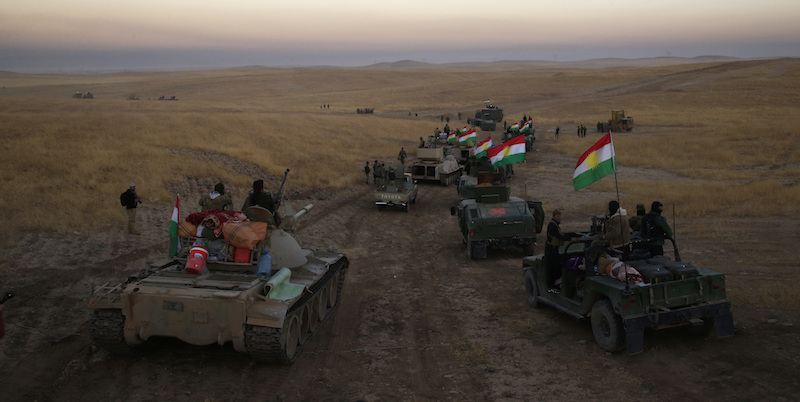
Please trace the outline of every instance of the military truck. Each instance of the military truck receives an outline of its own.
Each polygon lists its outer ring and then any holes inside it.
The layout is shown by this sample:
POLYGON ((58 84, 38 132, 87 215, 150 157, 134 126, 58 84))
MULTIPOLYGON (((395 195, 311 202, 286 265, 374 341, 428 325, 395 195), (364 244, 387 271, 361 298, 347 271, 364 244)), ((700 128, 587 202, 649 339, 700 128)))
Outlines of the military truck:
POLYGON ((271 212, 258 206, 247 208, 246 215, 265 228, 266 234, 252 250, 233 245, 233 240, 222 240, 220 253, 208 256, 201 271, 191 270, 202 258, 202 239, 192 236, 180 237, 182 250, 175 257, 155 262, 119 283, 107 283, 94 289, 91 299, 90 335, 96 344, 111 352, 128 354, 140 350, 153 337, 177 338, 192 345, 231 344, 235 351, 249 353, 256 362, 289 364, 295 361, 312 337, 339 304, 345 276, 349 263, 345 255, 332 251, 314 251, 303 249, 291 234, 298 219, 310 209, 310 204, 295 214, 288 204, 278 226, 271 212), (263 267, 273 267, 270 274, 258 272, 263 267), (269 250, 266 258, 262 250, 269 250))
POLYGON ((457 216, 460 230, 462 234, 462 241, 467 247, 467 255, 473 259, 486 258, 488 248, 505 248, 513 246, 520 246, 526 255, 533 255, 536 238, 536 234, 541 232, 544 218, 544 213, 541 202, 535 201, 526 201, 519 198, 510 196, 510 190, 509 186, 486 183, 475 186, 472 190, 473 198, 462 199, 456 206, 451 207, 451 215, 457 216))
POLYGON ((490 183, 505 183, 514 173, 513 164, 506 165, 502 165, 496 168, 492 164, 489 158, 485 156, 476 159, 473 154, 467 161, 464 170, 465 174, 461 176, 457 182, 457 190, 461 198, 475 198, 471 190, 479 184, 490 183))
POLYGON ((498 108, 493 105, 489 105, 481 109, 476 111, 474 117, 475 119, 484 120, 490 120, 498 123, 502 121, 504 116, 503 109, 498 108))
POLYGON ((453 155, 445 155, 443 146, 434 148, 417 148, 416 155, 417 159, 410 164, 410 170, 413 180, 431 181, 435 181, 445 185, 449 185, 455 183, 462 173, 463 167, 459 165, 456 159, 453 155))
POLYGON ((713 328, 719 338, 733 336, 733 321, 726 293, 725 274, 691 265, 680 260, 678 251, 673 242, 674 259, 662 256, 653 257, 643 250, 637 248, 621 256, 619 262, 594 256, 596 247, 591 247, 592 237, 583 232, 581 240, 563 245, 559 250, 559 264, 562 268, 559 286, 549 290, 546 258, 542 255, 523 258, 524 286, 528 303, 534 307, 546 305, 579 320, 589 319, 595 339, 602 349, 611 352, 626 350, 629 355, 642 352, 644 330, 686 326, 696 333, 705 334, 713 328), (618 267, 615 278, 605 273, 604 261, 618 267))
POLYGON ((386 180, 383 186, 376 189, 374 196, 376 205, 379 211, 389 208, 398 208, 408 212, 411 204, 416 203, 418 192, 418 184, 413 180, 410 172, 403 173, 401 169, 394 169, 403 176, 397 177, 394 181, 386 180))
POLYGON ((611 110, 611 119, 607 123, 601 122, 598 123, 598 132, 606 132, 611 131, 615 132, 630 131, 634 128, 634 121, 632 117, 626 116, 624 110, 621 109, 611 110))
POLYGON ((496 123, 494 120, 488 119, 476 118, 468 119, 468 123, 472 127, 478 127, 482 131, 495 131, 496 127, 496 123))

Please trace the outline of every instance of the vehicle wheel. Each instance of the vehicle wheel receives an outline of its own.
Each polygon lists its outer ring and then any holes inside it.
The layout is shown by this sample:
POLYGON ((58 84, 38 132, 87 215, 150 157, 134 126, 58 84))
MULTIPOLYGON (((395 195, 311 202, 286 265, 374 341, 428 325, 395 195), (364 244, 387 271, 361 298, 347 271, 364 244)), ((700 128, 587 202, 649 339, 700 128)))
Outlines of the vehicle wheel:
POLYGON ((523 250, 525 255, 528 256, 533 256, 535 251, 534 250, 534 246, 536 246, 532 243, 529 244, 527 243, 523 245, 523 250))
POLYGON ((527 296, 527 301, 530 306, 535 308, 540 307, 540 303, 538 301, 539 292, 538 283, 534 273, 532 269, 525 270, 524 281, 525 289, 527 296))
POLYGON ((465 239, 466 240, 464 240, 467 246, 467 253, 469 258, 474 259, 475 259, 473 252, 473 248, 472 246, 473 242, 465 239))
POLYGON ((404 210, 405 212, 409 212, 410 210, 410 203, 407 203, 405 206, 404 210))
POLYGON ((468 241, 468 253, 471 259, 481 259, 487 257, 486 250, 486 246, 478 241, 468 241))
POLYGON ((625 348, 624 339, 625 334, 621 317, 615 313, 609 301, 605 299, 596 302, 592 308, 591 313, 591 324, 593 333, 597 342, 604 350, 614 353, 622 351, 625 348))

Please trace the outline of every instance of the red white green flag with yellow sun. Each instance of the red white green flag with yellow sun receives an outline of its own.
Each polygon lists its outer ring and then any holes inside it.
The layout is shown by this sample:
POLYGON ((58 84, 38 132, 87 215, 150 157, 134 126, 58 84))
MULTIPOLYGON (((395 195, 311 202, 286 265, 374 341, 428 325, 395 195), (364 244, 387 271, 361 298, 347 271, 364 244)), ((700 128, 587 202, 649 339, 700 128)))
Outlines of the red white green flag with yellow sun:
POLYGON ((573 183, 575 190, 579 190, 612 173, 616 170, 616 164, 615 155, 611 133, 609 132, 582 154, 577 163, 573 176, 573 183))
POLYGON ((486 152, 492 164, 496 169, 499 166, 521 162, 525 160, 525 136, 518 136, 500 145, 493 147, 486 152))

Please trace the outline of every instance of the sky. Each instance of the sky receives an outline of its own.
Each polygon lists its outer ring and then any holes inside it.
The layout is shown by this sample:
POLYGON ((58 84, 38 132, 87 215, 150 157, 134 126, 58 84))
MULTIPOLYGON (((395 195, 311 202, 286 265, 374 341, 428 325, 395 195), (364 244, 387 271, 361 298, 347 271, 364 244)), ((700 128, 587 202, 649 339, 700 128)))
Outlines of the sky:
POLYGON ((612 57, 623 58, 721 56, 746 58, 763 57, 800 57, 800 0, 571 0, 551 1, 527 0, 345 0, 333 1, 311 0, 140 0, 123 2, 104 0, 4 0, 0 12, 0 70, 19 72, 63 72, 137 70, 174 70, 250 66, 363 66, 383 62, 413 60, 430 63, 487 62, 506 60, 574 61, 612 57))

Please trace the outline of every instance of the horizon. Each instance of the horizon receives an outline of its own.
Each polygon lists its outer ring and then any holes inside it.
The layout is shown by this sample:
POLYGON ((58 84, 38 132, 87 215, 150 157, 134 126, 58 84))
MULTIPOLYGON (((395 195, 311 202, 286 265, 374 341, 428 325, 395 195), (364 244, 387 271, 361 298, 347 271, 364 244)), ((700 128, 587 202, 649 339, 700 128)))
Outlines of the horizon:
POLYGON ((712 0, 702 3, 680 0, 664 4, 646 4, 631 0, 622 0, 608 6, 587 0, 566 0, 557 5, 519 0, 505 0, 490 4, 474 1, 379 3, 356 0, 334 3, 311 0, 298 0, 289 4, 269 4, 245 0, 223 6, 206 0, 161 2, 145 0, 132 4, 112 4, 94 0, 77 0, 73 2, 9 0, 0 18, 0 70, 12 72, 67 72, 189 70, 253 66, 276 67, 360 67, 406 60, 432 64, 485 63, 504 61, 537 61, 570 62, 612 58, 639 59, 662 57, 693 58, 697 57, 764 58, 800 57, 800 28, 792 19, 800 13, 800 4, 793 0, 772 0, 757 5, 744 0, 712 0))

